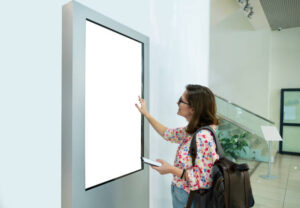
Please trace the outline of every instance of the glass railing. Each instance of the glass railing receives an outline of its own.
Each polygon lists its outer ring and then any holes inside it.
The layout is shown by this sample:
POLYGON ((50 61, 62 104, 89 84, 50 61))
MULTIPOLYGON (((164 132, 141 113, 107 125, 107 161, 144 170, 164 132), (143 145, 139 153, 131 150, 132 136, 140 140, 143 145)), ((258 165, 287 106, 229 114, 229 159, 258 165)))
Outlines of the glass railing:
POLYGON ((262 138, 264 138, 261 128, 261 126, 273 126, 274 122, 262 117, 231 102, 218 96, 216 96, 216 100, 218 112, 219 116, 244 129, 262 138))
MULTIPOLYGON (((218 115, 220 118, 220 124, 217 130, 217 134, 220 140, 223 147, 225 153, 234 160, 238 162, 244 162, 245 159, 249 165, 251 169, 255 168, 259 162, 268 162, 270 157, 269 158, 269 153, 268 144, 264 138, 261 128, 261 126, 274 126, 274 122, 260 116, 246 109, 218 96, 216 96, 216 101, 217 105, 218 115)), ((273 151, 273 157, 276 153, 276 151, 273 151)))

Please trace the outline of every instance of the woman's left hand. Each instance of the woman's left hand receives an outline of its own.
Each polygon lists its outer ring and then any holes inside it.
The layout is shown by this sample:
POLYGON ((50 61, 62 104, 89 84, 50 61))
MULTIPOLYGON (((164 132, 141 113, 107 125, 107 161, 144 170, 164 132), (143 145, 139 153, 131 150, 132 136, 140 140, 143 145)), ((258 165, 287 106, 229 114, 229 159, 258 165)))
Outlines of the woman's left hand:
POLYGON ((163 160, 159 159, 155 160, 163 165, 159 166, 161 167, 154 166, 150 166, 161 174, 163 175, 166 174, 171 173, 172 168, 173 166, 167 162, 163 160))

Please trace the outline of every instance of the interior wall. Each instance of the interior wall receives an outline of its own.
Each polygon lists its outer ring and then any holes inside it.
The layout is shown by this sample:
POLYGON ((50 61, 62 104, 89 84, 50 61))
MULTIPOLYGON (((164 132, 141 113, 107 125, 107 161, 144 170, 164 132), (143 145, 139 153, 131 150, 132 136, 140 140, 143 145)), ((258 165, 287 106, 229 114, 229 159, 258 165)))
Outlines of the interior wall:
POLYGON ((283 88, 300 88, 300 31, 300 27, 296 28, 287 29, 280 31, 273 31, 271 38, 271 52, 270 61, 271 65, 270 70, 270 112, 271 120, 275 121, 278 128, 280 123, 280 90, 283 88))
MULTIPOLYGON (((233 102, 253 112, 266 118, 268 118, 268 100, 269 82, 268 84, 269 70, 270 38, 271 34, 269 30, 254 30, 252 26, 241 10, 237 10, 221 22, 211 27, 210 55, 209 87, 213 90, 215 94, 233 102)), ((212 7, 212 12, 214 11, 212 7)))
POLYGON ((210 7, 212 11, 210 14, 210 23, 211 27, 221 22, 227 17, 229 16, 234 12, 239 9, 239 6, 235 0, 221 0, 223 1, 215 0, 211 0, 210 3, 210 7))
MULTIPOLYGON (((0 108, 0 162, 1 166, 0 177, 0 208, 28 207, 33 208, 56 208, 61 207, 61 86, 62 6, 69 1, 62 0, 42 1, 30 0, 28 1, 1 1, 0 23, 1 27, 0 50, 0 93, 1 97, 0 108)), ((102 0, 95 1, 89 0, 81 0, 80 2, 107 16, 144 34, 149 36, 150 14, 150 1, 128 0, 130 1, 112 0, 108 1, 102 0)), ((115 191, 111 189, 111 196, 118 191, 117 187, 115 191)))
MULTIPOLYGON (((62 6, 68 2, 62 0, 44 1, 30 0, 25 2, 3 1, 1 5, 2 9, 0 15, 1 30, 0 49, 0 92, 1 96, 0 119, 1 128, 0 135, 0 161, 1 165, 0 178, 0 207, 11 208, 19 207, 44 208, 50 208, 61 207, 61 60, 62 6)), ((185 85, 189 83, 208 84, 209 29, 209 0, 202 1, 192 0, 187 3, 179 0, 157 1, 158 0, 144 1, 133 0, 125 1, 117 0, 105 1, 79 0, 79 2, 103 14, 150 37, 151 58, 150 63, 150 95, 151 99, 148 105, 151 113, 160 121, 170 127, 186 125, 186 121, 176 115, 177 109, 176 101, 184 90, 185 85)), ((170 207, 171 199, 170 191, 171 175, 162 176, 151 170, 151 207, 170 207)), ((152 129, 150 135, 151 159, 162 158, 173 164, 176 146, 168 144, 161 139, 152 129)))
MULTIPOLYGON (((159 121, 168 127, 174 128, 187 125, 187 121, 177 115, 178 107, 176 103, 181 95, 184 91, 186 85, 190 83, 208 85, 209 40, 209 0, 202 1, 192 0, 187 2, 179 0, 167 0, 163 1, 153 0, 151 3, 150 22, 151 20, 150 39, 150 99, 150 113, 159 121)), ((171 187, 172 175, 159 175, 155 170, 150 170, 150 208, 161 208, 172 207, 171 200, 171 187)), ((174 163, 177 145, 166 142, 163 138, 158 135, 153 128, 150 128, 150 155, 151 159, 161 158, 172 164, 174 163)))

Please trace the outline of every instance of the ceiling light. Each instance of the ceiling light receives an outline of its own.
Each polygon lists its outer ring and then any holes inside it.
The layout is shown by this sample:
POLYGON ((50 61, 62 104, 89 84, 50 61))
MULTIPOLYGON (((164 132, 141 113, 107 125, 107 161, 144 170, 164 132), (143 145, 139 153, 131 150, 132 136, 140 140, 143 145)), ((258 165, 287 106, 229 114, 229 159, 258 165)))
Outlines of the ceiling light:
POLYGON ((250 4, 249 4, 248 0, 246 2, 245 8, 244 6, 244 11, 248 12, 250 8, 250 4))
POLYGON ((253 13, 253 8, 251 6, 250 11, 248 15, 248 18, 251 18, 253 16, 254 12, 253 13))

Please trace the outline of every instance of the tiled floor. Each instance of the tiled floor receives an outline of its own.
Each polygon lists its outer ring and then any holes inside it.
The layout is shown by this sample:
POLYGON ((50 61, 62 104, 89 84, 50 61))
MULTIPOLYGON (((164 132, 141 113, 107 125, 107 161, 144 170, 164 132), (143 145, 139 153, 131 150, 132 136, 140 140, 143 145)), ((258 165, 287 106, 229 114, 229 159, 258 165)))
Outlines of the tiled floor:
POLYGON ((251 176, 251 184, 254 197, 255 201, 255 208, 300 208, 300 156, 296 156, 277 154, 275 159, 275 163, 271 167, 271 174, 279 177, 275 179, 263 179, 260 175, 267 175, 268 169, 268 163, 260 163, 256 170, 255 170, 251 176))

